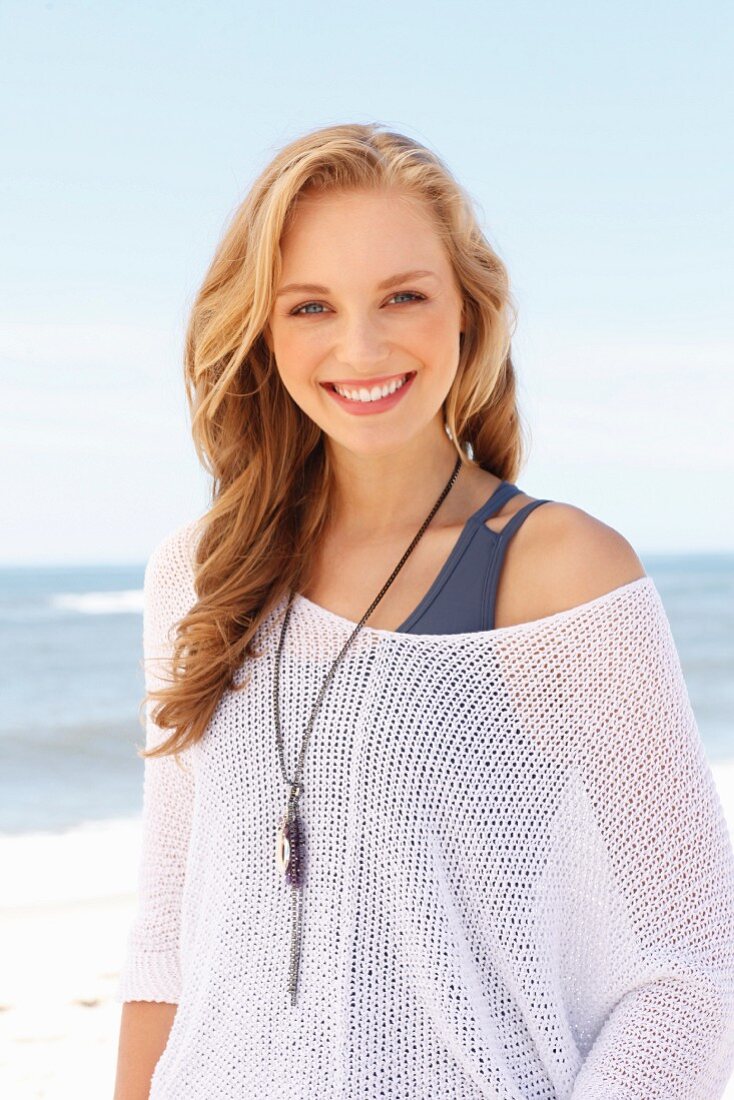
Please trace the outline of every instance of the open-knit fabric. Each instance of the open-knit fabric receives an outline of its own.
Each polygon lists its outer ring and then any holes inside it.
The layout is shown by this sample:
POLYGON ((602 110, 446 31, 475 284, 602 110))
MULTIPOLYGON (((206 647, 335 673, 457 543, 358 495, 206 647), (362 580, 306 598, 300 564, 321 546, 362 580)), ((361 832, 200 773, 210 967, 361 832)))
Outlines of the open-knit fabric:
MULTIPOLYGON (((286 595, 257 630, 260 657, 246 660, 234 677, 246 690, 224 693, 202 740, 175 757, 146 760, 138 906, 118 987, 118 999, 178 1003, 172 1030, 153 1075, 149 1100, 409 1100, 706 1100, 721 1097, 734 1060, 734 857, 718 795, 698 731, 666 613, 654 582, 647 575, 571 609, 518 625, 470 633, 420 635, 363 627, 341 659, 319 709, 307 751, 299 810, 306 836, 302 953, 296 1006, 288 996, 292 888, 276 865, 276 831, 289 793, 278 768, 273 707, 273 672, 286 595)), ((288 774, 292 777, 309 717, 323 679, 356 624, 297 595, 282 654, 280 703, 288 774)), ((194 602, 194 523, 176 529, 157 546, 146 565, 143 639, 148 686, 159 685, 175 623, 194 602)), ((163 740, 148 709, 146 745, 163 740)))

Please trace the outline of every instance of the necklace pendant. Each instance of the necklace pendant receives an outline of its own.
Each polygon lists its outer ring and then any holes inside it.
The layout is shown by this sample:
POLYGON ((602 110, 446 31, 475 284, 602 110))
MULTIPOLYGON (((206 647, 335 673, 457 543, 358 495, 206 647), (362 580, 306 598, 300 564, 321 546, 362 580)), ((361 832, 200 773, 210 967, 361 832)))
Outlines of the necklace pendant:
POLYGON ((303 884, 303 877, 305 866, 305 846, 302 826, 295 808, 289 816, 287 810, 282 818, 277 831, 276 846, 276 861, 279 873, 284 874, 287 883, 292 886, 299 887, 303 884))
POLYGON ((290 846, 286 831, 286 817, 281 820, 277 830, 276 847, 276 862, 279 873, 284 874, 287 869, 290 857, 290 846))

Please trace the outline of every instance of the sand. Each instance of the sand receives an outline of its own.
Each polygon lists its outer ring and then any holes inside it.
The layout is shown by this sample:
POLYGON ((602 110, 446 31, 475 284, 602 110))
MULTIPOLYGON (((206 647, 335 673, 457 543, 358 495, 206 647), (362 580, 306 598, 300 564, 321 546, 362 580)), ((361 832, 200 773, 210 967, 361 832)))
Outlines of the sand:
MULTIPOLYGON (((121 1005, 113 999, 128 931, 134 915, 140 821, 136 819, 90 824, 62 833, 39 833, 0 838, 0 866, 2 873, 0 920, 0 1096, 9 1100, 110 1100, 113 1096, 121 1005)), ((730 831, 734 837, 734 764, 711 765, 730 831)), ((734 1076, 725 1094, 726 1100, 734 1100, 734 1076)))
POLYGON ((11 1100, 73 1098, 80 1100, 112 1100, 121 1007, 114 996, 127 934, 134 915, 140 823, 138 819, 88 825, 61 833, 39 833, 0 838, 0 866, 2 874, 0 921, 0 1096, 11 1100))

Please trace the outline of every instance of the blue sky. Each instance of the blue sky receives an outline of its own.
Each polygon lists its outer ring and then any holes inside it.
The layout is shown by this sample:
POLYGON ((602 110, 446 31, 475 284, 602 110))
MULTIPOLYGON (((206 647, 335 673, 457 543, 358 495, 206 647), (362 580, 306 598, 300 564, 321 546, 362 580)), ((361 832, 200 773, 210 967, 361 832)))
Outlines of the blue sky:
POLYGON ((531 457, 516 481, 528 494, 573 502, 622 532, 641 554, 671 550, 734 550, 732 243, 732 8, 725 3, 441 3, 306 4, 270 3, 4 3, 0 8, 4 99, 0 133, 6 166, 0 185, 0 307, 2 563, 143 561, 160 536, 206 508, 208 484, 194 457, 181 378, 181 342, 188 309, 229 215, 275 150, 305 130, 339 121, 383 122, 422 140, 441 155, 473 196, 486 233, 508 266, 520 315, 514 345, 522 410, 532 432, 531 457))

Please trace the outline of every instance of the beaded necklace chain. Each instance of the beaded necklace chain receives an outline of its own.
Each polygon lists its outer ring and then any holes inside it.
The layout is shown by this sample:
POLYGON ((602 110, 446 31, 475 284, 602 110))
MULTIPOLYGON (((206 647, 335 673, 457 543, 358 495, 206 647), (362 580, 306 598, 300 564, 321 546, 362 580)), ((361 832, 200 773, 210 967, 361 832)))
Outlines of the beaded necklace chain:
POLYGON ((276 738, 281 774, 289 791, 286 808, 277 826, 276 863, 291 890, 291 909, 292 927, 288 987, 292 1005, 296 1005, 297 987, 301 954, 303 894, 306 865, 306 850, 304 830, 299 811, 299 800, 304 790, 301 777, 307 748, 317 711, 338 664, 350 644, 384 595, 420 539, 457 478, 462 462, 459 456, 450 478, 415 537, 377 596, 355 627, 334 661, 323 683, 311 713, 301 749, 295 776, 290 780, 286 773, 279 707, 281 654, 293 603, 294 593, 290 593, 281 629, 275 664, 273 688, 276 738))

